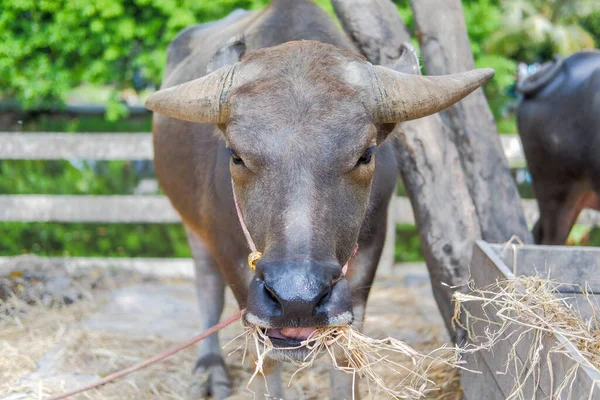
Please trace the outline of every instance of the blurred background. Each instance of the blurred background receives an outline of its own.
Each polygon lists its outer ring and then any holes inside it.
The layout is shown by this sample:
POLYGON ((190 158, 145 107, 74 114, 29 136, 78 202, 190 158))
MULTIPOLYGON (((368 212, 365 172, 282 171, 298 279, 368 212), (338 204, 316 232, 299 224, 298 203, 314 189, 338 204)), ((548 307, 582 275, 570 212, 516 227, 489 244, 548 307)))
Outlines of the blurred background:
MULTIPOLYGON (((166 59, 166 47, 179 30, 193 24, 222 18, 236 8, 259 9, 268 4, 265 0, 0 0, 0 131, 27 132, 150 132, 151 116, 143 107, 144 100, 160 83, 166 59)), ((516 134, 514 110, 519 99, 515 87, 518 78, 532 73, 556 54, 565 56, 582 49, 600 47, 600 0, 463 0, 464 12, 476 66, 495 68, 497 76, 484 88, 500 134, 516 134)), ((28 253, 50 256, 190 257, 183 228, 178 224, 117 224, 0 222, 0 255, 7 256, 28 253)), ((148 161, 88 161, 75 159, 62 161, 25 160, 0 160, 0 194, 155 194, 160 192, 153 178, 152 164, 148 161)), ((419 261, 423 259, 416 227, 409 225, 397 225, 396 262, 419 261)), ((600 246, 600 229, 575 225, 568 244, 600 246)), ((533 198, 527 168, 515 168, 513 174, 523 198, 533 198)), ((399 13, 414 35, 414 25, 408 0, 395 0, 399 13)), ((335 19, 332 7, 328 0, 315 1, 335 19)), ((404 193, 400 182, 399 195, 404 193)))

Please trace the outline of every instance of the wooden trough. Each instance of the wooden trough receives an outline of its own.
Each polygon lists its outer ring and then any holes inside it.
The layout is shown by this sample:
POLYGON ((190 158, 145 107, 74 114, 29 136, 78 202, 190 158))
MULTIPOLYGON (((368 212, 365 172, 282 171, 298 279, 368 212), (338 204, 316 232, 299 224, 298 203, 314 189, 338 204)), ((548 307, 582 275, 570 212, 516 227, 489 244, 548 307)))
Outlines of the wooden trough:
MULTIPOLYGON (((517 276, 539 276, 560 282, 586 286, 600 303, 600 249, 592 248, 557 246, 510 245, 494 245, 481 240, 475 243, 471 265, 471 276, 476 289, 517 276)), ((568 397, 565 392, 557 396, 557 390, 566 375, 576 364, 576 360, 584 360, 575 346, 562 337, 548 333, 544 339, 537 386, 531 378, 526 381, 521 395, 512 398, 539 399, 558 399, 562 398, 600 400, 600 371, 587 363, 578 368, 568 397), (563 344, 566 351, 562 353, 549 351, 558 343, 563 344), (552 361, 549 369, 547 360, 552 361)), ((481 350, 467 357, 467 368, 482 372, 479 374, 463 371, 461 381, 466 400, 493 399, 507 399, 513 391, 515 380, 513 376, 504 373, 508 352, 514 343, 516 334, 499 341, 491 351, 481 350)), ((588 301, 573 287, 566 286, 556 295, 566 299, 569 304, 578 309, 584 318, 589 318, 592 311, 588 301)), ((516 347, 517 358, 522 361, 527 358, 529 336, 516 347)), ((478 302, 464 304, 465 308, 475 317, 482 317, 482 304, 478 302)), ((482 335, 488 324, 478 323, 470 325, 476 335, 482 335)), ((493 315, 488 314, 487 318, 493 319, 493 315)))

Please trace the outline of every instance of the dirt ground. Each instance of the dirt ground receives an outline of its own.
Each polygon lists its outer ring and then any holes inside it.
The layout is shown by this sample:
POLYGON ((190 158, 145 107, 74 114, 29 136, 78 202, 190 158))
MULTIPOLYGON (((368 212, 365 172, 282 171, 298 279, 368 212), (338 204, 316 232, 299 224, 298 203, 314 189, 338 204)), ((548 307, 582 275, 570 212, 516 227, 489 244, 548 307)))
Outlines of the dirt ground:
MULTIPOLYGON (((90 268, 79 271, 70 271, 34 262, 0 266, 0 400, 38 399, 89 383, 178 344, 199 332, 193 281, 180 279, 158 279, 136 273, 90 268)), ((421 351, 433 350, 449 340, 432 296, 425 265, 396 266, 394 276, 378 277, 372 291, 367 310, 365 333, 374 338, 390 336, 400 339, 421 351)), ((189 349, 122 380, 74 397, 80 399, 185 399, 195 358, 193 349, 189 349)), ((323 357, 314 367, 297 375, 290 383, 286 393, 288 399, 328 399, 329 362, 323 357)), ((241 365, 242 352, 238 351, 225 358, 234 380, 235 399, 252 399, 253 395, 244 388, 253 370, 251 365, 241 365)), ((457 376, 451 371, 440 371, 440 378, 448 384, 432 398, 461 399, 457 376)), ((242 326, 235 324, 223 331, 220 343, 225 344, 240 334, 242 326)), ((237 306, 229 292, 224 317, 237 312, 237 306)), ((364 398, 383 398, 367 392, 367 386, 363 381, 360 388, 364 398)), ((284 377, 286 384, 295 370, 291 365, 285 368, 284 377)), ((242 342, 237 341, 226 347, 225 353, 234 351, 242 342)), ((385 378, 393 381, 397 376, 388 373, 385 378)))

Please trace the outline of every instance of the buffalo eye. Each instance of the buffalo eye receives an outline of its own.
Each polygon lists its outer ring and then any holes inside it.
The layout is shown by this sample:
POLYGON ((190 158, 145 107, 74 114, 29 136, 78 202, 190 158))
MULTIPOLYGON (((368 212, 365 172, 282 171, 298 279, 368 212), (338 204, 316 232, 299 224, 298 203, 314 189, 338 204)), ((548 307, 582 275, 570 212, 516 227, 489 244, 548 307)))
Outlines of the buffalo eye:
POLYGON ((372 147, 367 148, 357 162, 356 166, 365 165, 367 165, 371 163, 373 154, 375 153, 377 148, 374 146, 370 146, 372 147))
POLYGON ((234 150, 230 148, 228 148, 228 150, 230 154, 231 161, 236 165, 244 165, 244 162, 242 158, 240 158, 234 150))

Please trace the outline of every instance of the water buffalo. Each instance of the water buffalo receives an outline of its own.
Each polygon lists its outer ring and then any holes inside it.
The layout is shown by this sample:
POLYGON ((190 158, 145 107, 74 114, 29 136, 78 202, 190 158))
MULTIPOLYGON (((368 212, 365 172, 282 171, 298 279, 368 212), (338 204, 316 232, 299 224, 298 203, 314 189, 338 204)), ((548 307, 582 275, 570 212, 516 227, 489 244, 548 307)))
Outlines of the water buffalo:
POLYGON ((563 245, 582 208, 600 209, 600 51, 587 51, 574 54, 564 59, 556 58, 542 67, 540 71, 519 82, 517 88, 524 96, 517 110, 518 127, 540 212, 540 217, 532 231, 537 244, 563 245))
MULTIPOLYGON (((455 103, 491 78, 493 70, 475 70, 449 76, 425 77, 372 65, 354 51, 354 47, 326 14, 309 0, 275 0, 262 12, 236 12, 222 20, 185 29, 170 44, 162 88, 148 99, 147 107, 155 112, 153 126, 156 173, 161 186, 184 221, 196 266, 197 290, 204 327, 216 324, 222 311, 225 284, 230 286, 240 307, 246 308, 245 321, 263 328, 277 348, 298 344, 318 327, 353 323, 360 328, 363 320, 364 308, 385 239, 387 207, 396 183, 398 166, 394 140, 386 140, 396 123, 430 115, 455 103), (249 246, 242 230, 241 220, 262 256, 250 269, 247 261, 249 246)), ((195 373, 210 378, 192 385, 192 392, 199 397, 211 393, 220 400, 230 394, 230 382, 216 335, 201 345, 195 373)), ((352 399, 352 376, 332 371, 332 399, 352 399)), ((283 397, 278 363, 274 361, 266 378, 271 396, 283 397)), ((273 360, 299 360, 305 355, 306 348, 271 352, 273 360)), ((396 66, 398 70, 413 71, 416 57, 407 51, 396 66)))

